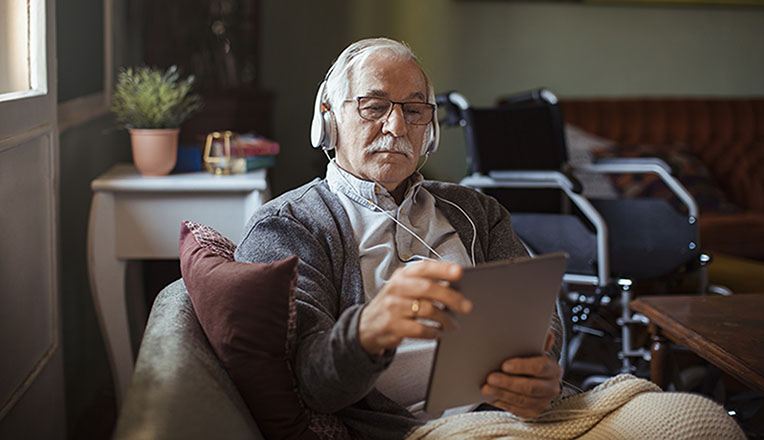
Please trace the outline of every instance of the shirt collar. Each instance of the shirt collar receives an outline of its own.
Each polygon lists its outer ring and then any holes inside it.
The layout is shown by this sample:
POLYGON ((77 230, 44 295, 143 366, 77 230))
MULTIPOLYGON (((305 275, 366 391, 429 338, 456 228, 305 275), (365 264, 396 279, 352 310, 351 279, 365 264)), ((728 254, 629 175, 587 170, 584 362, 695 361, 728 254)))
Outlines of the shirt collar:
MULTIPOLYGON (((326 179, 330 189, 336 193, 341 192, 352 200, 370 209, 375 209, 369 202, 371 202, 385 209, 395 209, 396 205, 393 198, 387 190, 382 186, 374 182, 361 179, 346 171, 337 165, 334 159, 327 164, 326 179)), ((409 178, 409 186, 404 197, 403 205, 407 199, 415 199, 424 180, 423 176, 418 172, 415 171, 409 178)))

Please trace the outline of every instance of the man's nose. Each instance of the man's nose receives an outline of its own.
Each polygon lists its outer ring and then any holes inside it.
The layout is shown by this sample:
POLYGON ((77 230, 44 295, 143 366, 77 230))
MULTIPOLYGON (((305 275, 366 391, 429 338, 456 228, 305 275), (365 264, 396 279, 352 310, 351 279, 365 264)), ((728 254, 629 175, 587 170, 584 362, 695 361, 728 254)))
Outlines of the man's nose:
POLYGON ((382 132, 385 134, 389 134, 395 137, 400 137, 406 134, 408 126, 403 115, 403 109, 401 104, 393 104, 392 108, 390 113, 383 123, 382 132))

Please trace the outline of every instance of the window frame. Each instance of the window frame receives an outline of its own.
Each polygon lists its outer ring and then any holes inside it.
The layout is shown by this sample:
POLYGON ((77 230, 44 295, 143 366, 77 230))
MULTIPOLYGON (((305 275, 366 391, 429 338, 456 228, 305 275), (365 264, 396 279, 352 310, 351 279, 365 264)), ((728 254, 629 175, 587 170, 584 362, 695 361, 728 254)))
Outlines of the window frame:
POLYGON ((44 95, 48 93, 48 67, 46 62, 47 46, 46 5, 45 0, 29 0, 29 38, 27 42, 29 46, 29 70, 28 72, 30 79, 29 89, 4 93, 0 93, 0 103, 7 102, 44 95))

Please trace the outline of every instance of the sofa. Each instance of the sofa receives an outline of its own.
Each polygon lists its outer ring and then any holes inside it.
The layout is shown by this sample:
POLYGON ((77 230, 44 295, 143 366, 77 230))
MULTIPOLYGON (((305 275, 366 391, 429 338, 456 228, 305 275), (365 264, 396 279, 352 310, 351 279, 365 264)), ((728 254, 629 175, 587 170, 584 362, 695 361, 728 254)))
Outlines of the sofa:
POLYGON ((144 439, 151 438, 174 439, 264 439, 243 399, 207 340, 194 311, 189 295, 183 280, 179 279, 162 290, 154 302, 139 351, 132 382, 122 406, 113 439, 144 439))
MULTIPOLYGON (((293 257, 271 263, 246 263, 233 261, 234 244, 208 226, 183 221, 179 243, 182 278, 166 286, 155 299, 141 343, 131 384, 122 404, 113 439, 206 439, 210 438, 243 439, 288 438, 318 440, 342 440, 350 438, 349 432, 334 415, 315 413, 300 404, 289 363, 295 335, 294 290, 297 274, 297 258, 293 257)), ((719 406, 711 403, 711 411, 722 414, 727 424, 737 429, 719 406)))
MULTIPOLYGON (((588 142, 594 158, 599 154, 642 156, 658 155, 671 164, 680 167, 679 179, 683 181, 682 170, 687 177, 683 182, 699 201, 701 212, 699 224, 702 250, 712 253, 721 253, 747 259, 764 261, 764 97, 750 98, 633 98, 563 99, 561 103, 564 119, 567 124, 597 137, 600 142, 588 142)), ((653 187, 644 181, 638 182, 617 176, 610 178, 619 190, 633 189, 636 182, 644 189, 653 187)))
MULTIPOLYGON (((265 438, 242 397, 209 342, 195 313, 192 300, 182 278, 164 288, 155 299, 141 345, 131 385, 122 406, 113 437, 117 440, 170 439, 188 440, 203 439, 240 439, 261 440, 265 438)), ((702 438, 741 438, 742 434, 736 424, 719 405, 704 397, 660 392, 656 386, 632 377, 619 376, 613 379, 610 388, 603 388, 599 393, 610 397, 602 398, 599 404, 607 408, 596 410, 556 431, 570 434, 571 430, 599 432, 603 439, 613 435, 601 432, 614 429, 621 434, 625 432, 670 429, 675 438, 698 438, 691 434, 700 428, 725 435, 709 435, 702 438), (661 412, 662 422, 643 426, 629 422, 629 417, 644 417, 645 411, 654 408, 655 404, 644 405, 643 400, 631 399, 632 394, 640 394, 640 399, 650 395, 665 409, 661 412), (692 406, 701 421, 715 420, 723 423, 700 423, 694 418, 677 420, 675 413, 682 413, 685 406, 692 406), (614 409, 622 405, 613 403, 614 398, 623 401, 624 412, 609 414, 614 409), (636 386, 649 389, 635 391, 636 386)), ((496 418, 480 418, 488 412, 472 412, 478 427, 492 421, 497 429, 524 431, 523 424, 509 425, 496 418)), ((583 395, 561 400, 576 410, 567 413, 581 413, 583 395)), ((316 438, 309 433, 300 435, 276 435, 269 438, 316 438)), ((336 439, 344 437, 326 432, 321 438, 336 439)), ((577 394, 566 388, 567 396, 577 394)))

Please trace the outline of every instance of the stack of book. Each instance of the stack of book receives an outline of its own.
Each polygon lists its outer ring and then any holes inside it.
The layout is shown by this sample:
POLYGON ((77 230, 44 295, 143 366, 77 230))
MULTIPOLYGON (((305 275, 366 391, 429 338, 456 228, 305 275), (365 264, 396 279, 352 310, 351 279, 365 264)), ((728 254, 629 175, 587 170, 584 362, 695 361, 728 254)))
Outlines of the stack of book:
POLYGON ((231 144, 231 151, 232 161, 236 169, 232 170, 235 173, 247 172, 259 169, 272 167, 275 163, 275 157, 279 152, 279 144, 262 136, 251 134, 243 134, 234 138, 231 144))

